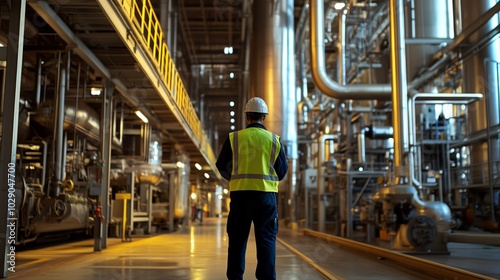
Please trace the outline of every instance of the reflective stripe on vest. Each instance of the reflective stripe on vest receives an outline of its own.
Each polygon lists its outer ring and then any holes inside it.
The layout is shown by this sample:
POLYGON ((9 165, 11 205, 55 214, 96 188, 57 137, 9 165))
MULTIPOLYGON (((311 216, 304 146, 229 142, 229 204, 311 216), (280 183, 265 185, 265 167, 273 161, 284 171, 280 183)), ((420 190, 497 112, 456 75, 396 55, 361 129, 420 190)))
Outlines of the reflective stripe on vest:
POLYGON ((279 137, 261 128, 248 128, 244 130, 231 133, 230 139, 233 152, 233 167, 230 184, 230 190, 255 190, 271 192, 278 192, 279 179, 274 169, 274 164, 278 156, 281 145, 279 141, 279 137))

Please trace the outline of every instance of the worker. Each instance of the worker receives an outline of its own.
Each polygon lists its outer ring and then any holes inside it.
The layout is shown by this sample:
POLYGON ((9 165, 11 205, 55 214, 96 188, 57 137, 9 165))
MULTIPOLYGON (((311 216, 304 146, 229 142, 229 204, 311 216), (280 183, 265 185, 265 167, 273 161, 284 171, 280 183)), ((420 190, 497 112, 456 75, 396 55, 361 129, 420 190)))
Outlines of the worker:
POLYGON ((230 197, 230 206, 227 223, 228 245, 228 255, 226 277, 231 280, 243 278, 245 267, 245 258, 247 242, 251 226, 253 221, 257 253, 257 265, 255 275, 257 279, 276 279, 276 238, 278 231, 278 185, 288 171, 288 165, 285 152, 279 136, 267 131, 262 123, 268 114, 268 106, 262 98, 254 97, 248 101, 244 109, 247 125, 245 129, 230 133, 223 145, 216 163, 218 169, 223 178, 229 181, 230 197))

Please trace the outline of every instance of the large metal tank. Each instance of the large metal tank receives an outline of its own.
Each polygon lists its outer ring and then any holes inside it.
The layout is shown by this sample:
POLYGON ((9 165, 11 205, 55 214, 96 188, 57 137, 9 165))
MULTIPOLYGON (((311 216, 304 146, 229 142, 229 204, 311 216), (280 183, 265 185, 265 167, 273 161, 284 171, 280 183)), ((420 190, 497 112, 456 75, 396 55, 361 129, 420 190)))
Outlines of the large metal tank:
POLYGON ((123 147, 123 151, 125 156, 129 161, 132 166, 132 170, 135 171, 136 184, 157 185, 160 181, 163 172, 161 166, 162 157, 161 142, 161 134, 152 130, 148 125, 143 125, 141 129, 128 129, 124 130, 123 147))
POLYGON ((405 12, 405 32, 408 39, 406 47, 407 53, 412 55, 406 55, 407 75, 408 80, 411 81, 418 73, 422 68, 432 64, 433 55, 443 46, 439 43, 451 40, 454 36, 453 23, 453 4, 451 0, 442 0, 438 1, 432 0, 413 0, 407 1, 405 12))
MULTIPOLYGON (((74 128, 95 140, 99 140, 100 138, 99 134, 100 128, 100 118, 96 111, 83 102, 79 102, 77 107, 73 101, 66 101, 64 116, 64 130, 74 127, 74 128)), ((53 106, 53 101, 47 101, 40 106, 40 109, 30 115, 33 120, 46 128, 50 130, 54 129, 54 115, 55 109, 53 106)))
MULTIPOLYGON (((279 1, 257 0, 252 3, 252 13, 254 17, 252 24, 252 34, 250 52, 250 70, 249 81, 251 97, 258 96, 265 100, 269 108, 269 116, 265 119, 264 124, 268 130, 281 136, 281 140, 287 147, 286 151, 289 159, 289 167, 288 178, 292 178, 288 185, 281 184, 280 189, 284 188, 288 201, 292 201, 295 190, 295 181, 297 170, 298 149, 297 140, 297 113, 295 67, 294 12, 294 4, 292 0, 279 1)), ((289 208, 285 212, 284 216, 291 219, 293 224, 295 217, 293 204, 288 204, 289 208)))
MULTIPOLYGON (((269 115, 264 122, 267 129, 281 136, 283 141, 291 145, 296 145, 297 137, 296 107, 295 60, 293 31, 293 0, 282 1, 278 4, 265 0, 258 0, 253 2, 253 15, 259 15, 259 20, 253 20, 250 57, 250 95, 262 97, 266 102, 269 108, 269 115)), ((296 153, 296 149, 290 147, 289 152, 296 153)))
MULTIPOLYGON (((463 66, 463 92, 476 92, 484 94, 484 98, 472 104, 469 108, 469 131, 473 134, 483 134, 487 135, 487 129, 500 125, 499 74, 500 48, 500 39, 497 35, 494 40, 483 48, 476 51, 472 57, 464 61, 463 66)), ((470 165, 474 166, 497 162, 497 169, 500 158, 500 141, 498 137, 489 139, 490 147, 481 141, 471 146, 471 158, 470 165)), ((462 30, 466 28, 497 3, 497 0, 480 0, 476 1, 461 1, 462 30)), ((499 17, 495 16, 490 19, 488 23, 484 26, 469 39, 471 42, 477 41, 499 25, 499 17)), ((481 183, 485 179, 479 170, 476 175, 473 175, 473 183, 481 183)), ((486 166, 486 169, 498 175, 499 171, 494 169, 494 166, 486 166)))
MULTIPOLYGON (((445 43, 454 37, 453 20, 453 4, 451 0, 438 1, 428 0, 413 0, 407 2, 405 12, 405 27, 408 40, 406 45, 407 53, 412 55, 406 55, 407 73, 408 82, 416 77, 422 69, 432 64, 434 54, 438 52, 443 45, 439 43, 445 43)), ((430 104, 422 106, 417 106, 415 116, 422 116, 421 118, 417 117, 417 121, 425 119, 427 129, 429 123, 434 124, 437 120, 439 114, 436 113, 436 105, 430 104)), ((431 92, 428 88, 423 90, 427 92, 431 92)), ((419 122, 416 127, 419 127, 419 122)))

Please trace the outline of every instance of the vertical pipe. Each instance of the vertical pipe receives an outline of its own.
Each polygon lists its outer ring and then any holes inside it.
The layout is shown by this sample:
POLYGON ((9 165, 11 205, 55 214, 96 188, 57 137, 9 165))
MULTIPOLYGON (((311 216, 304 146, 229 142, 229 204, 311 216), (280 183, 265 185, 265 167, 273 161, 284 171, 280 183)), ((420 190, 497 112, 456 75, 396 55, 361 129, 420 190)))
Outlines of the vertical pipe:
POLYGON ((72 52, 71 51, 67 51, 67 55, 66 68, 67 69, 66 76, 66 90, 69 90, 70 86, 71 64, 71 56, 72 52))
MULTIPOLYGON (((177 65, 177 35, 178 15, 177 8, 176 10, 173 14, 173 19, 170 21, 172 22, 170 31, 169 38, 172 38, 170 42, 172 44, 168 45, 171 52, 170 52, 174 65, 177 65)), ((170 8, 172 8, 171 5, 170 8)))
POLYGON ((42 83, 43 75, 42 76, 43 60, 40 58, 38 58, 37 63, 37 75, 35 91, 35 108, 38 109, 40 104, 41 96, 42 83))
MULTIPOLYGON (((102 102, 102 115, 101 138, 101 143, 100 148, 101 152, 102 172, 100 203, 102 208, 102 212, 105 217, 109 217, 109 202, 110 180, 111 149, 112 140, 111 131, 111 117, 113 114, 113 97, 114 85, 108 81, 105 83, 102 102)), ((101 221, 102 233, 100 246, 101 250, 107 248, 107 236, 109 219, 104 219, 101 221)))
POLYGON ((168 172, 169 176, 168 175, 169 181, 168 179, 169 185, 169 206, 168 210, 169 227, 168 225, 169 232, 173 233, 175 229, 174 228, 174 216, 176 207, 175 206, 175 201, 176 201, 175 197, 176 179, 176 170, 174 171, 170 171, 168 172))
POLYGON ((59 95, 61 76, 61 51, 56 54, 58 55, 56 67, 57 71, 56 78, 56 82, 55 86, 53 103, 54 109, 53 128, 51 146, 51 154, 50 166, 51 168, 49 180, 50 180, 49 190, 48 192, 50 196, 58 196, 58 190, 57 180, 59 180, 57 176, 58 165, 57 164, 57 155, 58 124, 59 104, 60 102, 59 95))
POLYGON ((462 13, 461 8, 461 0, 453 0, 453 10, 454 30, 454 34, 459 34, 462 32, 462 28, 461 24, 462 20, 461 13, 462 13))
MULTIPOLYGON (((495 159, 500 149, 500 135, 494 136, 492 132, 492 128, 499 123, 499 116, 498 112, 500 104, 499 95, 500 91, 499 87, 500 77, 500 62, 494 61, 488 58, 484 60, 485 68, 485 78, 487 82, 486 88, 485 101, 487 105, 486 108, 486 130, 488 158, 487 164, 488 168, 488 177, 490 196, 490 209, 495 209, 495 202, 494 198, 495 194, 494 185, 495 175, 500 176, 500 171, 497 166, 500 162, 500 158, 495 159), (490 63, 492 67, 489 67, 490 63)), ((496 220, 495 211, 490 211, 490 216, 493 222, 496 220)))
POLYGON ((162 30, 164 34, 164 39, 167 45, 168 48, 169 46, 169 35, 168 31, 169 23, 169 17, 171 1, 167 0, 160 0, 160 25, 162 30))
MULTIPOLYGON (((43 148, 42 161, 42 166, 47 166, 47 143, 44 141, 42 141, 43 148)), ((41 184, 44 185, 45 185, 46 177, 46 170, 44 170, 42 171, 41 180, 41 184)))
POLYGON ((360 164, 364 164, 366 161, 366 152, 365 135, 365 131, 363 128, 358 134, 358 161, 360 164))
MULTIPOLYGON (((64 129, 65 102, 66 84, 66 77, 67 69, 59 64, 61 68, 60 80, 59 87, 59 93, 56 97, 55 130, 55 136, 54 140, 56 144, 55 147, 55 163, 54 161, 55 169, 55 178, 57 182, 62 181, 62 172, 64 163, 62 162, 63 158, 63 148, 65 144, 63 135, 64 129)), ((59 193, 59 187, 56 187, 56 190, 52 190, 53 192, 51 195, 57 196, 59 193)))
POLYGON ((301 95, 302 101, 309 101, 309 103, 311 103, 308 99, 308 81, 306 71, 304 65, 305 67, 305 44, 300 45, 299 58, 299 76, 301 87, 301 95))
POLYGON ((412 39, 416 37, 416 31, 415 33, 416 28, 415 17, 415 0, 410 0, 410 4, 409 19, 408 19, 410 23, 408 29, 409 27, 409 38, 413 38, 412 39))
POLYGON ((331 141, 335 140, 333 135, 324 134, 318 138, 317 165, 317 181, 318 187, 317 192, 318 214, 318 231, 323 232, 325 231, 325 226, 326 220, 325 209, 327 198, 325 194, 324 195, 325 189, 325 182, 323 176, 323 172, 322 167, 325 160, 325 141, 331 141))
POLYGON ((391 75, 393 118, 392 124, 394 129, 394 173, 396 178, 407 178, 407 173, 405 169, 404 156, 408 141, 407 138, 407 95, 406 60, 405 40, 404 29, 404 5, 402 0, 389 0, 390 20, 390 31, 391 75))
POLYGON ((417 141, 416 134, 416 120, 415 105, 416 91, 411 89, 412 93, 412 97, 408 101, 408 110, 409 120, 408 124, 409 136, 409 145, 414 148, 409 154, 409 165, 410 175, 409 173, 410 178, 409 180, 410 184, 414 184, 417 188, 421 189, 421 182, 420 184, 421 176, 421 169, 419 165, 420 161, 420 151, 419 146, 415 145, 417 141), (414 157, 416 153, 417 157, 414 157), (417 162, 417 164, 414 163, 417 162))
POLYGON ((346 84, 346 27, 346 18, 347 10, 343 8, 338 18, 339 20, 338 44, 337 42, 338 48, 337 46, 338 52, 338 60, 337 64, 338 70, 338 82, 341 86, 346 84))
MULTIPOLYGON (((77 116, 79 100, 80 89, 81 69, 81 64, 79 61, 78 65, 77 74, 77 83, 76 87, 77 91, 76 90, 75 107, 74 122, 76 125, 77 121, 77 116)), ((77 146, 76 148, 77 135, 77 131, 76 127, 74 127, 73 140, 73 152, 78 151, 77 146)), ((72 167, 75 168, 77 164, 75 160, 73 160, 72 163, 72 167)))
POLYGON ((304 210, 305 224, 305 228, 311 229, 312 223, 312 219, 310 218, 309 205, 309 192, 308 187, 304 187, 304 210))
POLYGON ((66 166, 67 150, 68 136, 66 132, 65 132, 63 136, 62 158, 61 159, 62 164, 61 165, 61 181, 64 181, 66 178, 66 166))
POLYGON ((283 62, 284 68, 282 74, 283 84, 281 93, 284 101, 282 107, 284 119, 282 121, 282 125, 283 129, 281 133, 283 141, 287 146, 287 153, 290 163, 290 174, 288 182, 287 191, 289 206, 289 221, 293 229, 297 227, 296 214, 296 205, 295 196, 297 187, 298 167, 297 159, 298 161, 297 108, 296 82, 295 51, 294 26, 294 0, 287 0, 281 2, 282 8, 282 14, 285 19, 283 31, 283 62))
POLYGON ((323 199, 324 194, 325 184, 323 177, 322 165, 324 161, 324 147, 325 135, 321 135, 318 139, 317 174, 317 182, 318 186, 317 191, 318 215, 318 232, 324 232, 325 228, 325 199, 323 199))

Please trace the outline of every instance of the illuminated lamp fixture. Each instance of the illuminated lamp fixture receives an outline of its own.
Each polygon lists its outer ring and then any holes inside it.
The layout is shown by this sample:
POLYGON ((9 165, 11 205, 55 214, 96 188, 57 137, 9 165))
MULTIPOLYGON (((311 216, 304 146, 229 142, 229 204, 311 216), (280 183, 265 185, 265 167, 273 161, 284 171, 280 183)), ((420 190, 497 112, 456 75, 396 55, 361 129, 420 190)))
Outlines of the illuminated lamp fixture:
POLYGON ((199 170, 203 169, 202 168, 202 167, 199 163, 195 163, 195 167, 199 170))
POLYGON ((148 119, 141 111, 137 110, 136 109, 135 113, 144 123, 148 123, 149 122, 148 119))
POLYGON ((99 96, 102 92, 102 88, 93 88, 95 87, 91 88, 90 94, 93 96, 99 96))
POLYGON ((224 49, 224 54, 229 55, 227 54, 232 54, 233 52, 233 47, 231 46, 226 46, 224 49))
POLYGON ((204 173, 205 178, 209 179, 210 177, 208 173, 204 173))
POLYGON ((334 8, 337 10, 341 10, 345 8, 345 3, 343 2, 337 2, 334 4, 334 8))

